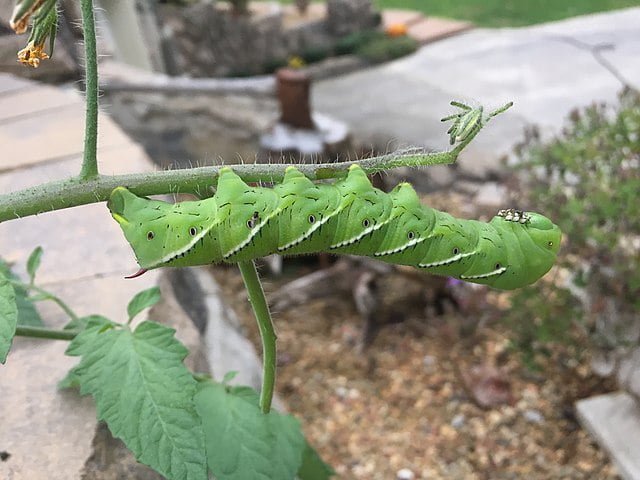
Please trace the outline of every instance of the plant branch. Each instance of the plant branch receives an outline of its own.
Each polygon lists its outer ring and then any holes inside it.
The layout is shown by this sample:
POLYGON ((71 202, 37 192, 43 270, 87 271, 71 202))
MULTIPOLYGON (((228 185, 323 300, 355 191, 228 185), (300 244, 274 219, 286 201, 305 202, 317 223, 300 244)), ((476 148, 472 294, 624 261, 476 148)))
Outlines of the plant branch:
MULTIPOLYGON (((214 166, 188 169, 112 176, 100 175, 90 179, 84 179, 76 177, 50 182, 18 191, 0 195, 0 222, 23 217, 107 200, 112 190, 119 186, 126 186, 134 193, 142 196, 167 193, 192 193, 199 195, 215 186, 220 167, 214 166)), ((358 161, 335 163, 293 165, 309 178, 314 180, 344 177, 350 165, 358 164, 369 174, 404 166, 419 167, 454 163, 460 153, 477 132, 451 150, 439 152, 398 152, 358 161)), ((276 182, 283 179, 286 168, 292 165, 280 164, 243 164, 231 168, 247 182, 276 182)))
POLYGON ((97 54, 94 10, 92 0, 80 0, 83 24, 85 59, 85 87, 86 109, 84 149, 82 166, 80 174, 80 179, 90 179, 98 176, 97 153, 98 113, 98 77, 97 54))
POLYGON ((247 290, 249 300, 253 308, 260 332, 263 349, 263 372, 262 385, 260 395, 260 408, 265 415, 270 411, 274 389, 276 373, 276 355, 277 357, 276 344, 277 336, 274 329, 271 317, 264 293, 255 265, 254 261, 244 261, 238 263, 239 268, 247 290))
POLYGON ((10 279, 10 283, 14 286, 22 288, 26 290, 31 290, 36 292, 42 296, 42 300, 49 300, 55 303, 69 316, 71 320, 76 320, 77 322, 78 318, 74 311, 62 300, 58 297, 51 293, 43 289, 32 284, 27 284, 19 281, 11 280, 10 279))
POLYGON ((18 325, 15 332, 15 336, 60 340, 64 340, 71 341, 81 332, 72 330, 57 330, 38 327, 22 326, 18 325))
MULTIPOLYGON (((104 201, 117 186, 126 186, 134 193, 141 196, 168 193, 192 193, 201 197, 214 186, 221 167, 208 167, 113 176, 98 176, 96 167, 83 175, 47 183, 0 196, 0 222, 55 210, 104 201)), ((358 161, 316 164, 256 164, 234 165, 233 170, 247 182, 276 182, 282 180, 286 169, 292 165, 312 180, 344 177, 350 165, 359 164, 368 175, 400 167, 419 167, 454 163, 461 152, 475 137, 489 121, 513 105, 509 103, 485 116, 481 114, 482 108, 472 109, 467 106, 463 113, 450 116, 442 120, 453 119, 459 123, 469 116, 481 115, 472 129, 461 136, 453 135, 453 141, 458 143, 450 150, 428 153, 422 150, 402 151, 358 161)), ((83 172, 89 163, 83 161, 83 172)), ((462 105, 452 101, 453 106, 462 105)), ((83 0, 83 6, 90 0, 83 0)))

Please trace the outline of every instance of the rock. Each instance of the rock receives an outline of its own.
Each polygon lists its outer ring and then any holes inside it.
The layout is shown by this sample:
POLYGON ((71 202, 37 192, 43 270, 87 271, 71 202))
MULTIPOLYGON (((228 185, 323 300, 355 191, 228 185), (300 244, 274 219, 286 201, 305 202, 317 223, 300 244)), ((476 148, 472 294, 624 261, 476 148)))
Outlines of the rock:
POLYGON ((196 278, 204 295, 204 304, 207 321, 205 336, 210 370, 215 379, 222 380, 225 374, 231 371, 238 372, 231 384, 246 385, 259 389, 261 382, 261 362, 252 344, 244 335, 238 319, 234 311, 224 301, 222 292, 215 280, 205 268, 194 268, 189 270, 196 278))
POLYGON ((450 423, 453 428, 458 429, 462 428, 465 424, 466 418, 464 414, 458 414, 453 417, 453 418, 450 423))
MULTIPOLYGON (((78 360, 63 355, 67 343, 16 338, 0 376, 0 388, 2 392, 3 413, 0 428, 1 448, 9 457, 0 463, 0 479, 23 480, 42 478, 52 478, 50 473, 55 472, 56 478, 78 480, 85 461, 91 455, 91 444, 97 423, 92 399, 79 397, 74 391, 58 391, 57 383, 78 360)), ((90 293, 87 288, 82 293, 90 293)))
POLYGON ((317 161, 321 158, 332 159, 344 152, 348 152, 350 141, 349 131, 344 123, 327 116, 319 114, 313 114, 314 129, 295 128, 279 122, 275 124, 269 132, 262 135, 260 139, 260 146, 265 151, 260 153, 260 160, 267 159, 278 159, 282 157, 317 161))
POLYGON ((469 370, 460 371, 468 392, 472 395, 475 402, 482 408, 488 408, 506 404, 512 404, 514 400, 512 392, 512 387, 511 382, 505 372, 487 364, 473 365, 469 370))
POLYGON ((620 360, 619 367, 617 373, 617 379, 620 386, 625 390, 637 398, 640 398, 640 348, 635 348, 631 353, 620 360))
POLYGON ((457 180, 454 185, 454 188, 461 193, 469 195, 476 195, 481 186, 479 183, 462 180, 457 180))
POLYGON ((113 437, 105 423, 99 423, 92 445, 93 452, 84 466, 82 473, 82 480, 118 480, 127 478, 139 480, 161 480, 165 478, 149 467, 139 463, 122 441, 113 437))
POLYGON ((540 424, 544 422, 544 417, 540 411, 532 409, 528 409, 524 411, 523 415, 526 421, 531 423, 540 424))
POLYGON ((327 0, 327 28, 335 35, 340 36, 344 36, 351 33, 376 27, 380 23, 381 18, 374 10, 371 0, 327 0))
POLYGON ((620 477, 629 480, 640 478, 640 448, 637 440, 640 435, 640 408, 637 398, 623 392, 613 392, 608 394, 595 396, 577 401, 576 408, 580 422, 599 444, 610 456, 615 464, 620 477))
POLYGON ((397 480, 413 480, 415 479, 415 475, 413 471, 407 468, 403 468, 397 472, 396 477, 397 480))
POLYGON ((235 15, 229 9, 215 3, 199 2, 184 7, 167 4, 159 5, 158 15, 161 26, 162 41, 167 50, 167 72, 173 75, 188 75, 197 77, 254 75, 262 72, 269 61, 286 61, 289 54, 283 34, 282 17, 281 9, 274 11, 265 11, 249 15, 235 15))
POLYGON ((432 368, 436 365, 437 361, 435 357, 431 355, 425 355, 423 358, 423 364, 426 369, 430 371, 434 369, 432 368))
POLYGON ((614 374, 619 363, 618 352, 602 349, 595 349, 592 355, 591 362, 590 361, 591 370, 597 375, 604 378, 608 377, 613 374, 614 374))
POLYGON ((218 163, 220 158, 236 163, 243 159, 253 160, 258 151, 260 135, 274 123, 278 114, 276 100, 269 95, 252 96, 241 94, 218 95, 161 93, 115 91, 106 93, 104 102, 115 120, 132 136, 142 143, 150 157, 158 164, 164 166, 185 166, 218 163))

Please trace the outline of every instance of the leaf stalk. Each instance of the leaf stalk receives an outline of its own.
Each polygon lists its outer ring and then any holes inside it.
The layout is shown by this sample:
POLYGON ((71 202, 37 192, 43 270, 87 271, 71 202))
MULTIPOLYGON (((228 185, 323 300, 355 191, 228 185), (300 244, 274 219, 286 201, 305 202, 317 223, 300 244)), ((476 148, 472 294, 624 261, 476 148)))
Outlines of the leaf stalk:
POLYGON ((258 325, 261 337, 263 350, 263 368, 262 385, 260 395, 260 405, 261 411, 265 414, 269 413, 271 406, 275 385, 277 352, 276 345, 277 337, 262 286, 260 282, 256 267, 254 261, 244 261, 238 263, 239 268, 247 290, 249 300, 252 306, 258 325))
POLYGON ((72 330, 58 330, 45 328, 41 327, 23 326, 18 325, 15 332, 15 336, 19 336, 37 338, 56 340, 64 340, 69 341, 74 339, 80 332, 72 330))

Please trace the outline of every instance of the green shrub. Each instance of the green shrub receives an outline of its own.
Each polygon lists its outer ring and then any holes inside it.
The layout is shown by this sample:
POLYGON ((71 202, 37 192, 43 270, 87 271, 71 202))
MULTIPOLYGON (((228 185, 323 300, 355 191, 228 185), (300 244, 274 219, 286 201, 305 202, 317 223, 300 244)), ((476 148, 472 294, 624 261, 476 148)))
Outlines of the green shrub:
POLYGON ((249 0, 229 0, 229 3, 231 3, 233 10, 236 14, 244 14, 248 13, 248 6, 249 0))
POLYGON ((330 49, 326 47, 320 46, 311 46, 306 48, 301 51, 299 56, 308 64, 314 63, 326 59, 332 53, 330 49))
POLYGON ((518 169, 516 189, 528 192, 529 205, 554 220, 563 229, 564 239, 557 271, 554 284, 540 282, 532 287, 515 293, 511 298, 510 323, 516 326, 519 347, 524 348, 523 337, 529 337, 528 346, 533 347, 536 341, 565 340, 571 337, 570 323, 577 321, 592 346, 609 349, 637 343, 640 323, 637 313, 640 309, 640 130, 640 97, 637 92, 627 91, 621 95, 619 106, 614 109, 596 105, 572 114, 563 134, 545 143, 534 131, 518 152, 522 162, 518 169))
POLYGON ((379 38, 385 34, 381 32, 372 30, 365 30, 367 31, 355 32, 339 39, 336 44, 334 50, 337 55, 342 55, 353 54, 367 43, 379 38))
POLYGON ((371 63, 380 63, 398 58, 414 52, 418 47, 418 42, 414 39, 408 36, 392 37, 384 35, 382 37, 376 38, 368 42, 361 46, 356 50, 356 54, 364 58, 371 63))
POLYGON ((263 69, 264 73, 270 74, 283 67, 287 66, 288 63, 286 58, 273 58, 266 61, 264 65, 263 64, 263 69))

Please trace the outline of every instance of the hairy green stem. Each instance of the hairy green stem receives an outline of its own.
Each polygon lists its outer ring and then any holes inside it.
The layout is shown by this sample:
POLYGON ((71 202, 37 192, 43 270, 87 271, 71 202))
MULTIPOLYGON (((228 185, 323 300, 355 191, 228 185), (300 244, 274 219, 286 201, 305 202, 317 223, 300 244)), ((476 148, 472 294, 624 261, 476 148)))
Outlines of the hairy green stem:
POLYGON ((89 179, 98 176, 97 153, 98 115, 98 73, 96 39, 94 10, 92 0, 80 0, 83 25, 85 57, 85 86, 86 108, 84 151, 82 166, 80 174, 80 179, 89 179))
POLYGON ((13 286, 25 289, 34 291, 41 295, 43 300, 49 300, 55 303, 69 316, 71 320, 78 320, 77 316, 69 306, 62 300, 58 297, 51 293, 43 289, 32 284, 27 284, 19 281, 10 280, 10 282, 13 286))
POLYGON ((239 268, 248 293, 248 297, 253 309, 259 328, 262 341, 263 351, 263 372, 262 385, 260 395, 260 408, 265 415, 270 411, 274 389, 276 373, 276 344, 277 336, 275 332, 271 317, 264 293, 255 265, 253 261, 238 262, 239 268))
POLYGON ((69 341, 74 339, 80 332, 71 330, 58 330, 39 327, 21 326, 20 325, 16 327, 15 336, 49 339, 56 340, 65 340, 69 341))
MULTIPOLYGON (((112 176, 100 175, 90 179, 72 178, 51 182, 2 195, 0 195, 0 222, 81 205, 105 201, 116 186, 126 186, 134 193, 141 196, 168 193, 193 193, 199 195, 215 186, 220 167, 214 166, 179 170, 173 170, 112 176)), ((385 171, 394 168, 408 166, 412 167, 448 164, 455 162, 459 154, 472 138, 472 136, 449 151, 426 153, 413 151, 409 153, 399 152, 353 162, 293 165, 308 177, 313 180, 343 177, 351 164, 358 164, 369 174, 385 171)), ((247 182, 276 182, 282 180, 287 167, 292 165, 281 164, 247 164, 233 166, 233 170, 247 182)))

